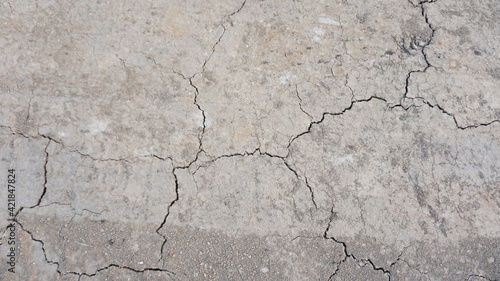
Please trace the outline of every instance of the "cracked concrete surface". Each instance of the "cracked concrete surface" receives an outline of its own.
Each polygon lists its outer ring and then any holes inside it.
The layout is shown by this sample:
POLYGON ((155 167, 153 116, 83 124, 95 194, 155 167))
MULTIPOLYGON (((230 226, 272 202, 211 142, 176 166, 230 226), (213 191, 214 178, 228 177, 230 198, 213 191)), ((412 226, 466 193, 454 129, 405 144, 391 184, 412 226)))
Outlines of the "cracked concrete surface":
POLYGON ((460 2, 445 0, 370 1, 224 0, 192 1, 165 0, 139 1, 10 1, 0 4, 0 129, 1 177, 5 187, 0 189, 0 280, 500 280, 500 92, 498 88, 500 77, 500 5, 497 0, 460 2), (16 169, 15 241, 16 273, 8 272, 9 226, 7 169, 16 169))

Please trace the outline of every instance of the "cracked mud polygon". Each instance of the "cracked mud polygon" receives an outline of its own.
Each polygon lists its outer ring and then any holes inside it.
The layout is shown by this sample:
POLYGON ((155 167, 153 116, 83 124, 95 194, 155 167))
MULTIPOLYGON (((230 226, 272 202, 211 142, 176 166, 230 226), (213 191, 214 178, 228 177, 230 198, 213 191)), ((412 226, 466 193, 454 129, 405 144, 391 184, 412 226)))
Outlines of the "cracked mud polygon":
POLYGON ((429 0, 343 0, 321 1, 274 0, 28 1, 11 0, 0 3, 0 109, 1 203, 0 280, 465 280, 500 280, 500 3, 496 0, 474 1, 429 0))

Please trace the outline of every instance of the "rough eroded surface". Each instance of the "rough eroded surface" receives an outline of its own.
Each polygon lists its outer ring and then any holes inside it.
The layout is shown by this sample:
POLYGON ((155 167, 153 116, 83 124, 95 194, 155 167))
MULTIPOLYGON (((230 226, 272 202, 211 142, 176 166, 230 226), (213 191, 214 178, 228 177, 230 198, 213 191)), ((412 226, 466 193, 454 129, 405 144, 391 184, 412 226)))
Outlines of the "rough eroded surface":
POLYGON ((404 0, 374 1, 350 0, 317 1, 277 0, 27 1, 13 0, 0 4, 0 176, 4 185, 0 190, 0 280, 109 280, 500 280, 500 52, 499 1, 404 0), (9 210, 8 199, 14 196, 8 184, 9 169, 15 169, 15 206, 9 210), (7 260, 12 246, 16 255, 15 274, 7 260))

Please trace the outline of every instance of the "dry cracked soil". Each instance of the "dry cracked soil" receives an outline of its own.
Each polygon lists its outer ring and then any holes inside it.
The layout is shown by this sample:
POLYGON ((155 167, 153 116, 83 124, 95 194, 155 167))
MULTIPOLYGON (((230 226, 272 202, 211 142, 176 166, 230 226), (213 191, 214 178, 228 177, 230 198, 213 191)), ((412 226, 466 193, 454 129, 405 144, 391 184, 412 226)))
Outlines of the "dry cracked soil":
POLYGON ((500 280, 500 4, 499 0, 465 1, 439 0, 156 0, 142 1, 8 0, 0 3, 0 177, 3 183, 0 192, 0 279, 25 281, 156 280, 451 280, 478 281, 500 280))

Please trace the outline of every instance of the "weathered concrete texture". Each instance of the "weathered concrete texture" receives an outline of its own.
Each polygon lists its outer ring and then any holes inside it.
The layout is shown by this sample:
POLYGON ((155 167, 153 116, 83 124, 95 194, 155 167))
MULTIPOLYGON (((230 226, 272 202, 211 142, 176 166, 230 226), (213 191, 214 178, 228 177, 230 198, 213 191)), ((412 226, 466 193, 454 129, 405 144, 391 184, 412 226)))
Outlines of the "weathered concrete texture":
POLYGON ((16 169, 16 274, 9 273, 5 258, 8 251, 8 188, 0 188, 0 280, 379 280, 500 280, 500 94, 499 1, 403 0, 321 0, 317 1, 277 0, 195 0, 110 1, 14 0, 0 4, 0 178, 5 185, 9 169, 16 169))
MULTIPOLYGON (((26 231, 20 231, 18 240, 19 244, 19 252, 18 265, 15 273, 7 272, 4 280, 19 280, 34 281, 43 280, 66 281, 76 281, 78 278, 74 276, 61 276, 57 271, 58 268, 56 264, 47 263, 42 247, 41 242, 33 240, 33 239, 26 231)), ((4 265, 2 263, 2 270, 4 265)))
POLYGON ((17 1, 6 2, 0 15, 1 45, 4 52, 13 56, 1 56, 7 67, 3 68, 1 88, 4 93, 12 93, 12 98, 4 102, 1 124, 8 124, 27 134, 34 135, 41 134, 49 136, 72 148, 99 158, 123 158, 153 154, 173 158, 184 166, 193 158, 199 144, 198 138, 203 126, 203 117, 194 103, 195 92, 188 82, 174 72, 180 72, 189 77, 202 70, 201 66, 211 53, 213 43, 223 34, 223 28, 220 24, 222 18, 235 8, 234 4, 217 1, 205 1, 201 4, 196 1, 162 1, 137 3, 133 1, 89 2, 48 1, 41 3, 17 1))
MULTIPOLYGON (((38 203, 40 197, 43 193, 44 171, 44 164, 46 157, 45 149, 48 143, 47 139, 30 139, 14 134, 7 128, 0 128, 0 160, 2 187, 0 190, 0 196, 2 199, 0 203, 1 210, 0 215, 0 230, 1 228, 0 251, 2 254, 2 261, 0 264, 0 273, 7 273, 8 266, 6 262, 5 258, 11 247, 16 247, 16 245, 9 244, 9 238, 11 233, 6 227, 12 223, 12 215, 14 215, 22 208, 34 206, 38 203), (16 182, 12 184, 15 188, 8 188, 8 169, 15 169, 15 178, 16 182), (8 198, 15 196, 15 205, 8 205, 8 198), (9 193, 9 189, 13 191, 9 193)), ((24 235, 18 238, 22 248, 18 252, 27 256, 27 257, 20 256, 23 264, 19 274, 26 277, 26 280, 35 280, 32 273, 36 272, 37 268, 32 268, 31 264, 37 264, 40 269, 46 267, 51 268, 46 264, 45 259, 34 251, 30 241, 24 235)), ((50 276, 57 276, 57 272, 53 270, 50 276)), ((17 225, 17 232, 21 231, 17 225)), ((10 275, 8 279, 15 275, 10 275)))
POLYGON ((172 242, 168 243, 165 248, 167 268, 175 272, 177 280, 240 280, 327 280, 335 271, 338 265, 344 258, 342 246, 339 244, 321 237, 298 237, 292 238, 284 236, 264 236, 249 234, 234 234, 223 231, 212 231, 186 227, 180 228, 172 226, 166 234, 172 242))
POLYGON ((415 277, 415 280, 436 280, 440 279, 461 280, 475 280, 471 277, 483 276, 486 279, 497 280, 500 273, 498 266, 498 261, 500 248, 498 238, 482 238, 464 239, 458 242, 447 246, 440 244, 423 242, 415 246, 411 246, 404 250, 398 261, 390 268, 391 279, 400 280, 407 280, 415 277))
POLYGON ((496 0, 481 1, 481 6, 469 1, 457 3, 456 1, 441 0, 431 4, 424 4, 426 14, 435 31, 431 44, 425 50, 426 57, 431 68, 424 72, 413 73, 411 77, 408 97, 419 97, 434 105, 438 105, 447 112, 455 117, 459 126, 464 127, 490 123, 494 121, 500 122, 500 96, 498 92, 498 86, 500 79, 500 50, 498 43, 500 36, 500 27, 498 23, 498 15, 500 11, 500 6, 496 0))
POLYGON ((186 169, 176 172, 179 178, 179 200, 171 208, 167 223, 182 226, 189 226, 205 229, 223 230, 234 236, 251 234, 260 235, 284 235, 294 237, 300 235, 319 235, 327 223, 327 216, 318 216, 310 191, 304 182, 299 180, 292 170, 288 169, 282 159, 259 154, 256 151, 254 155, 226 157, 208 163, 193 169, 193 175, 186 169))
POLYGON ((337 112, 348 106, 352 98, 361 99, 376 95, 382 96, 397 104, 403 96, 406 76, 396 74, 425 69, 425 61, 419 49, 429 40, 431 30, 420 14, 420 10, 409 3, 395 1, 352 3, 347 1, 303 3, 295 1, 247 1, 240 12, 230 17, 224 24, 227 34, 219 42, 212 57, 205 67, 205 71, 192 80, 200 92, 199 103, 207 118, 203 147, 208 154, 216 156, 230 153, 249 152, 260 147, 262 151, 284 156, 290 139, 306 129, 311 116, 314 120, 320 119, 324 111, 337 112), (409 45, 411 40, 418 41, 411 53, 401 52, 400 45, 409 45), (297 93, 302 97, 303 110, 298 106, 297 93), (371 48, 372 43, 377 41, 377 48, 371 48), (403 15, 395 18, 391 13, 403 15), (390 9, 391 15, 382 12, 390 9))
POLYGON ((389 280, 389 275, 384 273, 382 270, 374 270, 373 265, 368 262, 364 261, 357 261, 350 258, 345 261, 340 267, 338 271, 327 280, 333 280, 368 280, 385 281, 389 280))
MULTIPOLYGON (((22 207, 28 207, 35 206, 43 193, 43 184, 45 180, 44 165, 46 158, 45 150, 48 144, 48 140, 42 138, 34 139, 30 139, 14 134, 7 128, 0 128, 0 151, 1 159, 0 163, 2 171, 2 183, 8 184, 7 173, 7 169, 15 169, 16 181, 13 185, 15 189, 16 200, 15 213, 22 207)), ((4 229, 7 223, 7 218, 9 218, 9 213, 4 211, 8 208, 7 198, 9 193, 6 185, 0 189, 0 196, 5 199, 0 202, 2 212, 0 212, 0 229, 4 229)))
POLYGON ((47 190, 39 206, 23 210, 19 217, 19 221, 26 230, 32 233, 33 237, 44 242, 44 248, 48 260, 59 265, 59 270, 64 273, 70 272, 93 275, 97 270, 113 264, 117 264, 135 269, 141 269, 156 266, 161 257, 161 246, 165 239, 156 232, 164 220, 167 211, 165 207, 176 198, 173 170, 170 160, 161 160, 154 157, 141 158, 129 161, 97 160, 71 151, 52 141, 47 150, 48 155, 47 168, 47 177, 53 179, 45 185, 47 190))
POLYGON ((429 270, 429 274, 453 276, 453 279, 464 278, 473 271, 492 272, 487 259, 498 259, 498 247, 489 254, 472 246, 470 251, 461 251, 464 244, 481 245, 480 241, 486 239, 489 245, 499 242, 500 230, 498 226, 500 215, 499 205, 500 145, 500 124, 468 130, 457 129, 452 117, 442 113, 439 109, 426 106, 413 107, 406 111, 400 107, 390 109, 383 100, 355 103, 350 110, 341 115, 327 115, 321 123, 312 127, 310 133, 294 141, 290 149, 289 162, 301 174, 305 175, 313 188, 317 204, 321 208, 331 208, 331 220, 327 235, 347 244, 347 251, 356 257, 369 259, 382 268, 388 268, 408 245, 418 249, 420 259, 440 259, 440 266, 429 270), (464 262, 452 258, 448 261, 443 254, 458 251, 464 262), (428 129, 429 124, 434 124, 433 130, 428 129), (372 112, 369 117, 362 112, 372 112), (321 151, 319 158, 316 151, 321 151))

